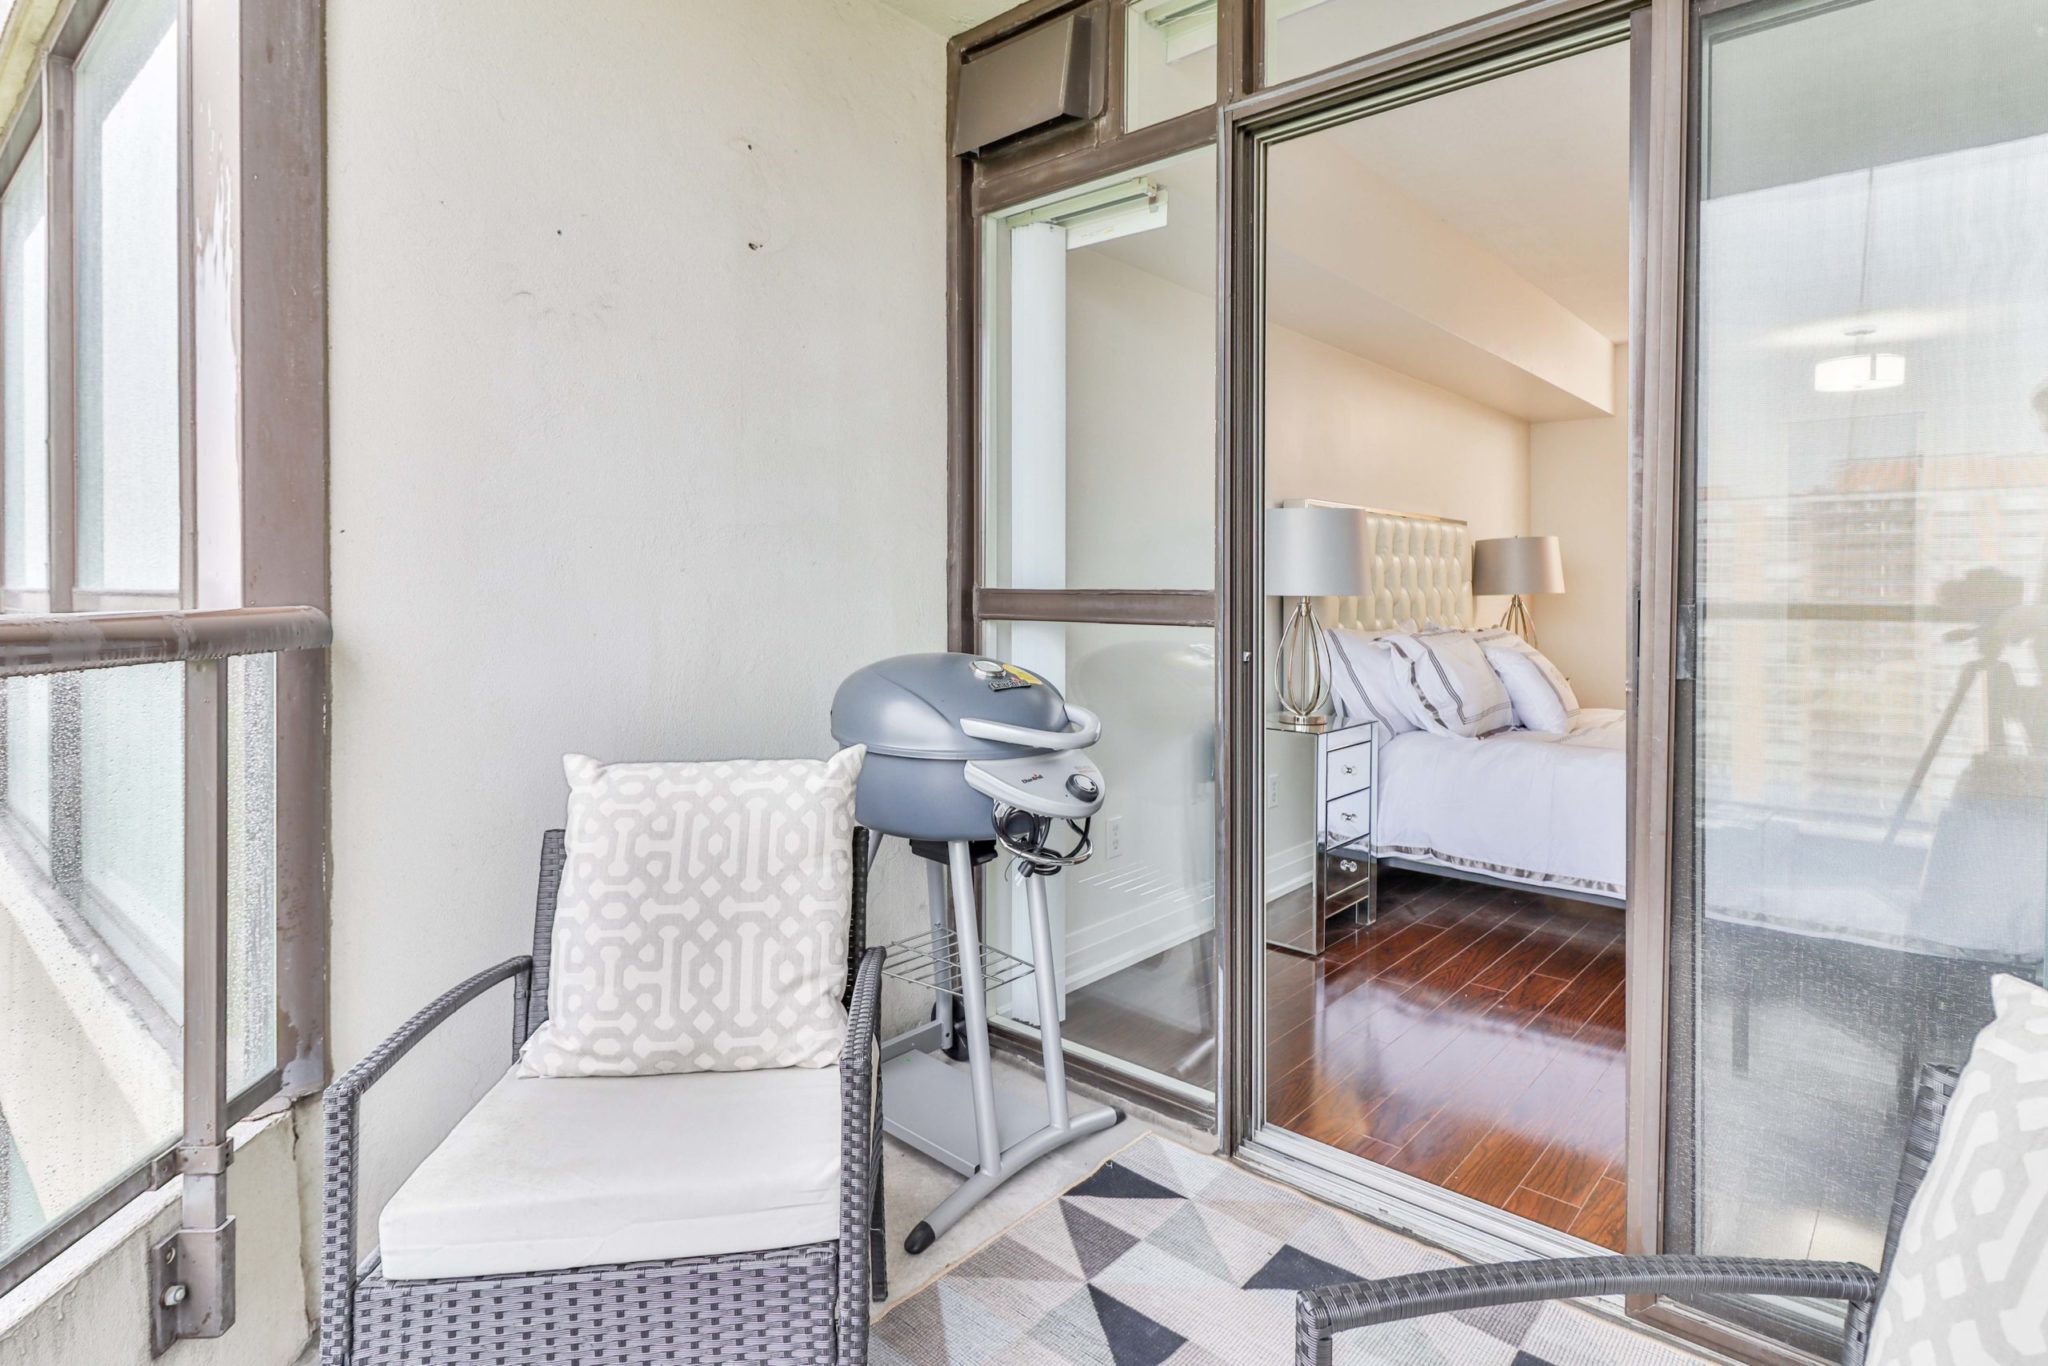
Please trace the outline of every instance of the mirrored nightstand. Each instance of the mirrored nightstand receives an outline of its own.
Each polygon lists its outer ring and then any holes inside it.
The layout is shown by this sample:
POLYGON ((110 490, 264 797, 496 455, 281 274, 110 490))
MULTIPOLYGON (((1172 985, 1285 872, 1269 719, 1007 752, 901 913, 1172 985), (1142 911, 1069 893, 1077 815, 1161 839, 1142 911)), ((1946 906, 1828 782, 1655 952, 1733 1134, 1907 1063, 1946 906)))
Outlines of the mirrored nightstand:
POLYGON ((1377 869, 1373 858, 1374 790, 1376 786, 1377 722, 1338 716, 1323 728, 1307 733, 1276 718, 1268 722, 1270 763, 1275 740, 1283 734, 1301 735, 1300 744, 1313 747, 1314 792, 1311 866, 1306 884, 1269 899, 1266 908, 1266 942, 1273 947, 1316 957, 1325 951, 1329 918, 1354 910, 1360 922, 1370 924, 1376 909, 1377 869))

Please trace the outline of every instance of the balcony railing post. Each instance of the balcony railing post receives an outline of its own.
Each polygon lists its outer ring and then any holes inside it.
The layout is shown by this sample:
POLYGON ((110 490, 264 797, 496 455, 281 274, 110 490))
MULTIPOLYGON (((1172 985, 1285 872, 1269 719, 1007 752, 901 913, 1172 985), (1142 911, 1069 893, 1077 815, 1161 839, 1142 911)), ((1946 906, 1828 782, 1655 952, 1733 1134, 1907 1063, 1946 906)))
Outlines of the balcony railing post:
POLYGON ((220 1337, 235 1319, 234 1221, 227 1212, 226 1172, 231 1156, 227 1130, 229 666, 225 659, 189 659, 185 665, 185 932, 183 1054, 184 1140, 177 1153, 182 1189, 180 1228, 151 1252, 152 1348, 160 1354, 181 1337, 220 1337))

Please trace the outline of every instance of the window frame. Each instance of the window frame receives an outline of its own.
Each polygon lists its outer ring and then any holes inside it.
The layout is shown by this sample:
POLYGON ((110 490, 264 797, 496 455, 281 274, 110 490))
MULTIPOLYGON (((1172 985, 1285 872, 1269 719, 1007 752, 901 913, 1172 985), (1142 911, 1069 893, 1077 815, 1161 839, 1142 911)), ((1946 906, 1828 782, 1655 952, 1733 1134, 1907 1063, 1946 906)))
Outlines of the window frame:
POLYGON ((324 49, 323 5, 244 6, 223 0, 176 0, 179 589, 172 595, 87 594, 77 589, 78 312, 74 69, 117 0, 69 0, 39 31, 7 34, 7 44, 33 53, 34 71, 0 135, 0 189, 13 183, 34 140, 45 133, 50 561, 47 593, 0 585, 0 672, 9 676, 168 660, 185 661, 182 1135, 0 1261, 3 1296, 135 1197, 182 1177, 183 1227, 171 1237, 186 1294, 151 1306, 154 1350, 184 1336, 219 1336, 233 1326, 233 1236, 225 1215, 229 1127, 262 1107, 317 1095, 330 1076, 327 1036, 327 512, 324 49), (274 1066, 229 1094, 226 946, 228 658, 275 654, 276 914, 274 1066))

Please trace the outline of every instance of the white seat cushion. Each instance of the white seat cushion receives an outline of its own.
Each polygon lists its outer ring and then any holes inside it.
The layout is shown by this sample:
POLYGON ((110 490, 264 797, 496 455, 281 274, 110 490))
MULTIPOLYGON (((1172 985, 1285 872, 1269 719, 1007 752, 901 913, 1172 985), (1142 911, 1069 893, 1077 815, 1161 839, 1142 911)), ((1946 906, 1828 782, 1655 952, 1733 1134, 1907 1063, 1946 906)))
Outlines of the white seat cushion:
POLYGON ((839 1070, 827 1067, 616 1078, 547 1079, 507 1076, 495 1085, 390 1199, 379 1220, 383 1275, 394 1281, 542 1271, 769 1249, 836 1239, 841 1165, 839 1070))

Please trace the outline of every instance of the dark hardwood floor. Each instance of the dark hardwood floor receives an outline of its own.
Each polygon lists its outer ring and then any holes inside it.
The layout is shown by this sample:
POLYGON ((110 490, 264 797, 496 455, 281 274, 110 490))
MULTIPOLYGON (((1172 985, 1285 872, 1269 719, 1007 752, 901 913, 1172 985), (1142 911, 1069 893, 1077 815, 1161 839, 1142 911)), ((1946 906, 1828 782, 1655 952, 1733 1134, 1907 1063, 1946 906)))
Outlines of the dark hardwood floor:
POLYGON ((1330 947, 1320 960, 1267 949, 1268 1117, 1295 1132, 1613 1249, 1622 1246, 1625 1076, 1622 918, 1620 911, 1538 894, 1390 870, 1382 878, 1378 922, 1364 929, 1341 917, 1330 923, 1330 947))

